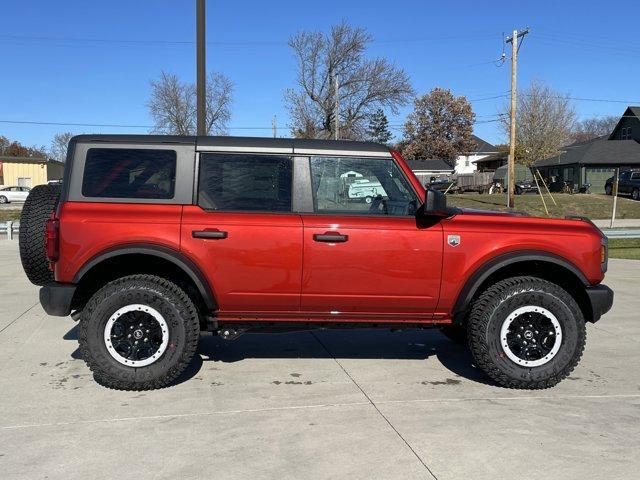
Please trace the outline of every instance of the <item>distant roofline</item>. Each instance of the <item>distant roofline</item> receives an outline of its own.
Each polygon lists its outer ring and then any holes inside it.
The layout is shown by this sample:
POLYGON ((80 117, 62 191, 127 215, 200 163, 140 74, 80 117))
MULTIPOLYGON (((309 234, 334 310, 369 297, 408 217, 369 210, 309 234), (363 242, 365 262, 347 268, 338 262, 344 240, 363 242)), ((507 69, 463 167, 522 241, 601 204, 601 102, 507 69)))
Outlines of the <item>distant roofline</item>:
POLYGON ((0 156, 0 163, 26 163, 45 164, 50 163, 63 164, 65 163, 54 159, 43 157, 14 156, 0 156))

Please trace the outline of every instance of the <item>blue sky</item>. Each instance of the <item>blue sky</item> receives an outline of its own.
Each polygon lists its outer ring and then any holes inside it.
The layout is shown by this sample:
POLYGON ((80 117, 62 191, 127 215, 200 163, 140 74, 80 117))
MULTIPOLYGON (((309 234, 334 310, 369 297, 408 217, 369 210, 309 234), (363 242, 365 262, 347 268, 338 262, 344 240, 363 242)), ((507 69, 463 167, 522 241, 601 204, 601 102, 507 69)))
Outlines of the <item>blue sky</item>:
MULTIPOLYGON (((499 124, 491 121, 506 101, 502 98, 485 99, 509 92, 509 63, 497 68, 493 63, 502 53, 502 34, 528 25, 532 28, 520 51, 519 86, 524 88, 534 77, 573 97, 623 101, 619 103, 581 100, 574 103, 581 118, 596 115, 621 115, 628 101, 640 103, 640 46, 633 29, 640 12, 640 2, 613 4, 591 1, 542 1, 518 2, 496 1, 344 1, 338 2, 260 1, 210 2, 207 11, 208 69, 224 72, 235 84, 230 133, 240 135, 270 135, 271 117, 277 115, 280 134, 287 134, 287 112, 283 103, 283 91, 295 84, 295 62, 286 42, 291 35, 302 29, 325 30, 342 20, 365 28, 375 37, 366 55, 383 56, 408 72, 415 90, 421 94, 438 85, 471 99, 477 117, 476 134, 493 143, 505 141, 499 124)), ((149 81, 165 69, 191 81, 195 78, 194 0, 28 1, 12 0, 0 6, 3 28, 0 34, 0 120, 141 125, 151 125, 146 105, 149 95, 149 81)), ((91 132, 146 133, 149 128, 81 127, 0 123, 0 134, 24 143, 48 146, 55 132, 91 132)), ((389 116, 391 125, 400 125, 409 110, 407 106, 398 117, 389 116)))

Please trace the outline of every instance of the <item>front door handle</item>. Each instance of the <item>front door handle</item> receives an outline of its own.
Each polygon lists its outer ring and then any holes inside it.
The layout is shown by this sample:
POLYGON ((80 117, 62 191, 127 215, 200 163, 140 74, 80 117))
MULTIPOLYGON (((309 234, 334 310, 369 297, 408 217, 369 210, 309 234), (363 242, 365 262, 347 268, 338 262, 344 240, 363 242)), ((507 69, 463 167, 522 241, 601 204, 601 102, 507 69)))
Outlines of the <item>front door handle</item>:
POLYGON ((224 231, 214 230, 203 230, 201 231, 192 231, 192 237, 202 239, 226 239, 228 236, 228 232, 224 231))
POLYGON ((314 234, 313 237, 314 241, 318 242, 335 243, 343 243, 348 241, 348 235, 344 235, 337 233, 326 233, 324 234, 314 234))

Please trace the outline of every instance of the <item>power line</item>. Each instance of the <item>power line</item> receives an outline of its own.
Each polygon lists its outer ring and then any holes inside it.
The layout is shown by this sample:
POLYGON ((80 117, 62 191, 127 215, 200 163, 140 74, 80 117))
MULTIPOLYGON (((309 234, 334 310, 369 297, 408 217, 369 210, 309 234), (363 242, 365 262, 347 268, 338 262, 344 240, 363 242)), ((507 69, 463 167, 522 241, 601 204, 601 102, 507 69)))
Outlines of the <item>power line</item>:
MULTIPOLYGON (((90 37, 70 37, 50 36, 28 35, 0 35, 0 39, 12 41, 39 42, 57 42, 95 44, 150 45, 175 45, 180 46, 189 45, 193 45, 197 42, 190 40, 143 39, 94 38, 90 37)), ((461 39, 485 38, 496 35, 492 33, 486 33, 484 34, 477 34, 423 37, 417 38, 391 39, 370 40, 372 44, 407 43, 417 43, 426 42, 445 41, 461 39)), ((272 46, 277 45, 288 46, 288 41, 284 40, 259 40, 237 41, 213 41, 207 42, 208 45, 221 46, 272 46)))
MULTIPOLYGON (((22 124, 48 126, 59 126, 96 127, 113 128, 152 129, 156 126, 150 125, 116 124, 91 123, 69 122, 30 121, 20 120, 11 120, 1 119, 0 123, 5 124, 22 124)), ((273 126, 265 127, 252 127, 246 126, 248 127, 225 127, 229 130, 271 130, 273 126)))

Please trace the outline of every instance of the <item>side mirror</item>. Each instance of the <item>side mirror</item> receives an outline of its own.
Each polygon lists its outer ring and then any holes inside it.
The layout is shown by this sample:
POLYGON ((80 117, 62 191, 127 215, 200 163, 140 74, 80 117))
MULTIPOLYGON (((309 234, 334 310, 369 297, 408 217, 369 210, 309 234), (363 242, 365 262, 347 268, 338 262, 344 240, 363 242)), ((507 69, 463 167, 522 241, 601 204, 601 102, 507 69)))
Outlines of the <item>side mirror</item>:
POLYGON ((425 196, 425 203, 419 208, 418 213, 420 216, 427 217, 432 217, 443 218, 451 216, 452 212, 448 209, 447 204, 446 197, 442 192, 427 188, 425 196))

